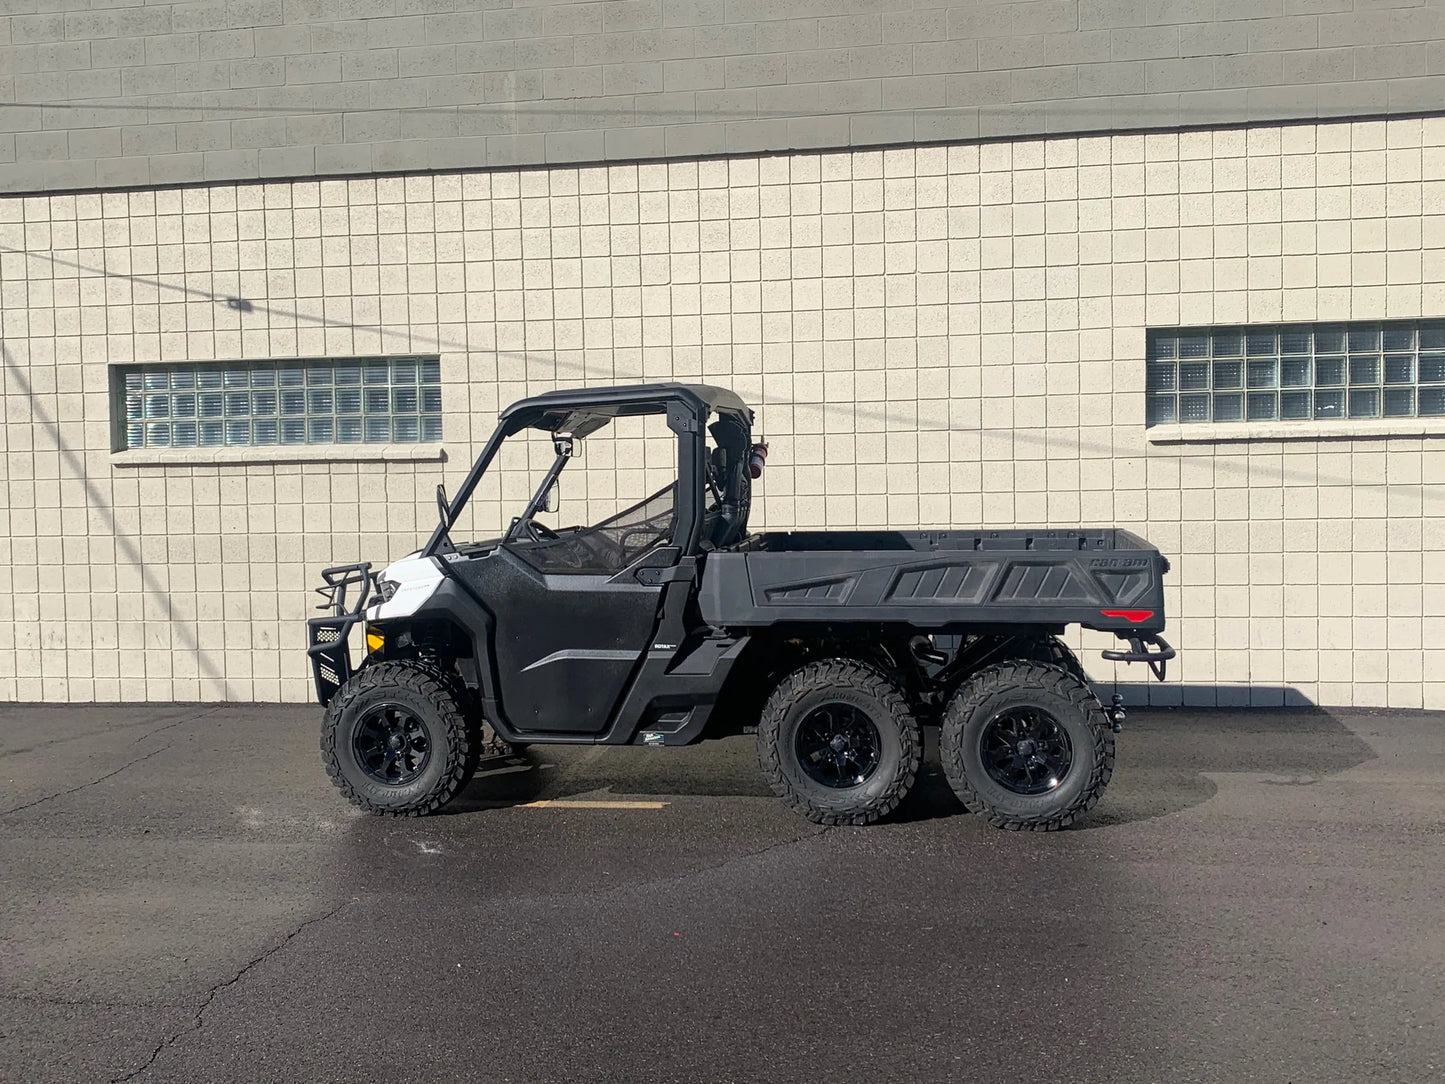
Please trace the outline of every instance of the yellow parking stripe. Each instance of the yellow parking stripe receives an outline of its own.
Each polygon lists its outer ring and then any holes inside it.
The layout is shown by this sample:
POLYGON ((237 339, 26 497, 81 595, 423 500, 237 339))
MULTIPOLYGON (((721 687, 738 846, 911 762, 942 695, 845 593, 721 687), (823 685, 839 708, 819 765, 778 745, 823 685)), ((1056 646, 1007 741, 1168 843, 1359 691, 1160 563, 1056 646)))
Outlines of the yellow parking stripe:
POLYGON ((551 799, 522 803, 521 808, 599 809, 628 810, 658 810, 666 807, 670 803, 659 801, 593 800, 575 800, 551 799))

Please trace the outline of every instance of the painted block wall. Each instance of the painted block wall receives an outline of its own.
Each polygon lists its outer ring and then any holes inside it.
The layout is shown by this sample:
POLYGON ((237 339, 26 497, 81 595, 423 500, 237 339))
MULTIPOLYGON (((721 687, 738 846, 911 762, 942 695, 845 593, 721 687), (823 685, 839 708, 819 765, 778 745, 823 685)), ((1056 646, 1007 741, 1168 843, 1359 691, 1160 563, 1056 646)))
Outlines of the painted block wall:
MULTIPOLYGON (((454 489, 506 402, 553 386, 678 378, 729 384, 754 403, 773 454, 754 508, 758 527, 1122 525, 1146 535, 1174 560, 1167 601, 1180 658, 1154 702, 1281 703, 1288 696, 1331 705, 1445 707, 1445 441, 1417 425, 1402 436, 1322 430, 1317 439, 1151 441, 1144 418, 1144 332, 1149 326, 1441 316, 1445 308, 1445 119, 1410 119, 933 147, 0 199, 0 340, 4 354, 3 507, 0 511, 0 698, 27 700, 308 700, 303 628, 320 566, 408 553, 432 526, 435 481, 454 489), (443 362, 445 433, 439 449, 387 449, 387 458, 278 462, 274 451, 217 464, 180 451, 159 466, 114 453, 107 366, 131 362, 366 355, 436 352, 443 362)), ((1090 654, 1089 672, 1110 683, 1116 670, 1090 654)), ((514 511, 499 500, 478 507, 499 520, 514 511)))
POLYGON ((1433 111, 1445 97, 1445 7, 1437 0, 792 0, 608 0, 604 3, 507 0, 9 0, 0 11, 0 102, 0 166, 0 191, 19 192, 704 156, 1433 111))

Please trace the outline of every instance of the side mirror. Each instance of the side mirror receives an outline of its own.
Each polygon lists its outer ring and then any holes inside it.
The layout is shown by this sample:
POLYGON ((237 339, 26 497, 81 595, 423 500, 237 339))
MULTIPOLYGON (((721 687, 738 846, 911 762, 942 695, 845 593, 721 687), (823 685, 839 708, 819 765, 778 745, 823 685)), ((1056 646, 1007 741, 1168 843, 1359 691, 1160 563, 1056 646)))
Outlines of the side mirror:
POLYGON ((548 513, 552 513, 557 511, 560 503, 560 480, 556 480, 548 489, 544 496, 542 504, 539 510, 548 513))
POLYGON ((436 501, 439 517, 439 521, 444 524, 448 522, 450 515, 450 508, 443 483, 436 486, 436 501))

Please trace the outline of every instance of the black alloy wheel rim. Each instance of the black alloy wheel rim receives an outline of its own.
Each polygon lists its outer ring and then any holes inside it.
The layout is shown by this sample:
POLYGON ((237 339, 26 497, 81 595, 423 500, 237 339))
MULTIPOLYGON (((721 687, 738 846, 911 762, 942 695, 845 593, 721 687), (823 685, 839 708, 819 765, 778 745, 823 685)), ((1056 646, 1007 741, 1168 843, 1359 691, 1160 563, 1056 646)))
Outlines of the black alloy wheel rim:
POLYGON ((794 742, 797 759, 810 779, 830 789, 845 789, 861 785, 876 771, 881 755, 881 738, 876 726, 866 713, 849 704, 831 703, 817 708, 807 714, 798 727, 794 742))
POLYGON ((430 758, 432 745, 424 723, 408 710, 395 704, 383 704, 370 709, 360 720, 354 732, 353 747, 357 763, 370 778, 390 786, 404 785, 416 779, 424 770, 430 758))
POLYGON ((985 772, 994 782, 1014 794, 1028 796, 1047 793, 1062 785, 1073 762, 1072 744, 1064 727, 1048 711, 1032 706, 1016 706, 1004 710, 993 716, 981 731, 980 752, 985 772))

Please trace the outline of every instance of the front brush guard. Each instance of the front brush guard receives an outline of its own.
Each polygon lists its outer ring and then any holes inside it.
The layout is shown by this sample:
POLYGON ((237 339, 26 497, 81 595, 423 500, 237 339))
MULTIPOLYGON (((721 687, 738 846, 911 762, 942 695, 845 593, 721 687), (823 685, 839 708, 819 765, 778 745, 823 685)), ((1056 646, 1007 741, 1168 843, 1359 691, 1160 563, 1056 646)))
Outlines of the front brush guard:
POLYGON ((352 673, 348 640, 351 630, 363 614, 374 584, 374 578, 369 561, 357 564, 331 567, 321 571, 326 584, 316 589, 326 600, 316 608, 331 611, 327 616, 308 618, 308 655, 312 664, 314 681, 319 702, 325 706, 352 673), (352 606, 348 607, 348 589, 359 585, 360 589, 352 606))

